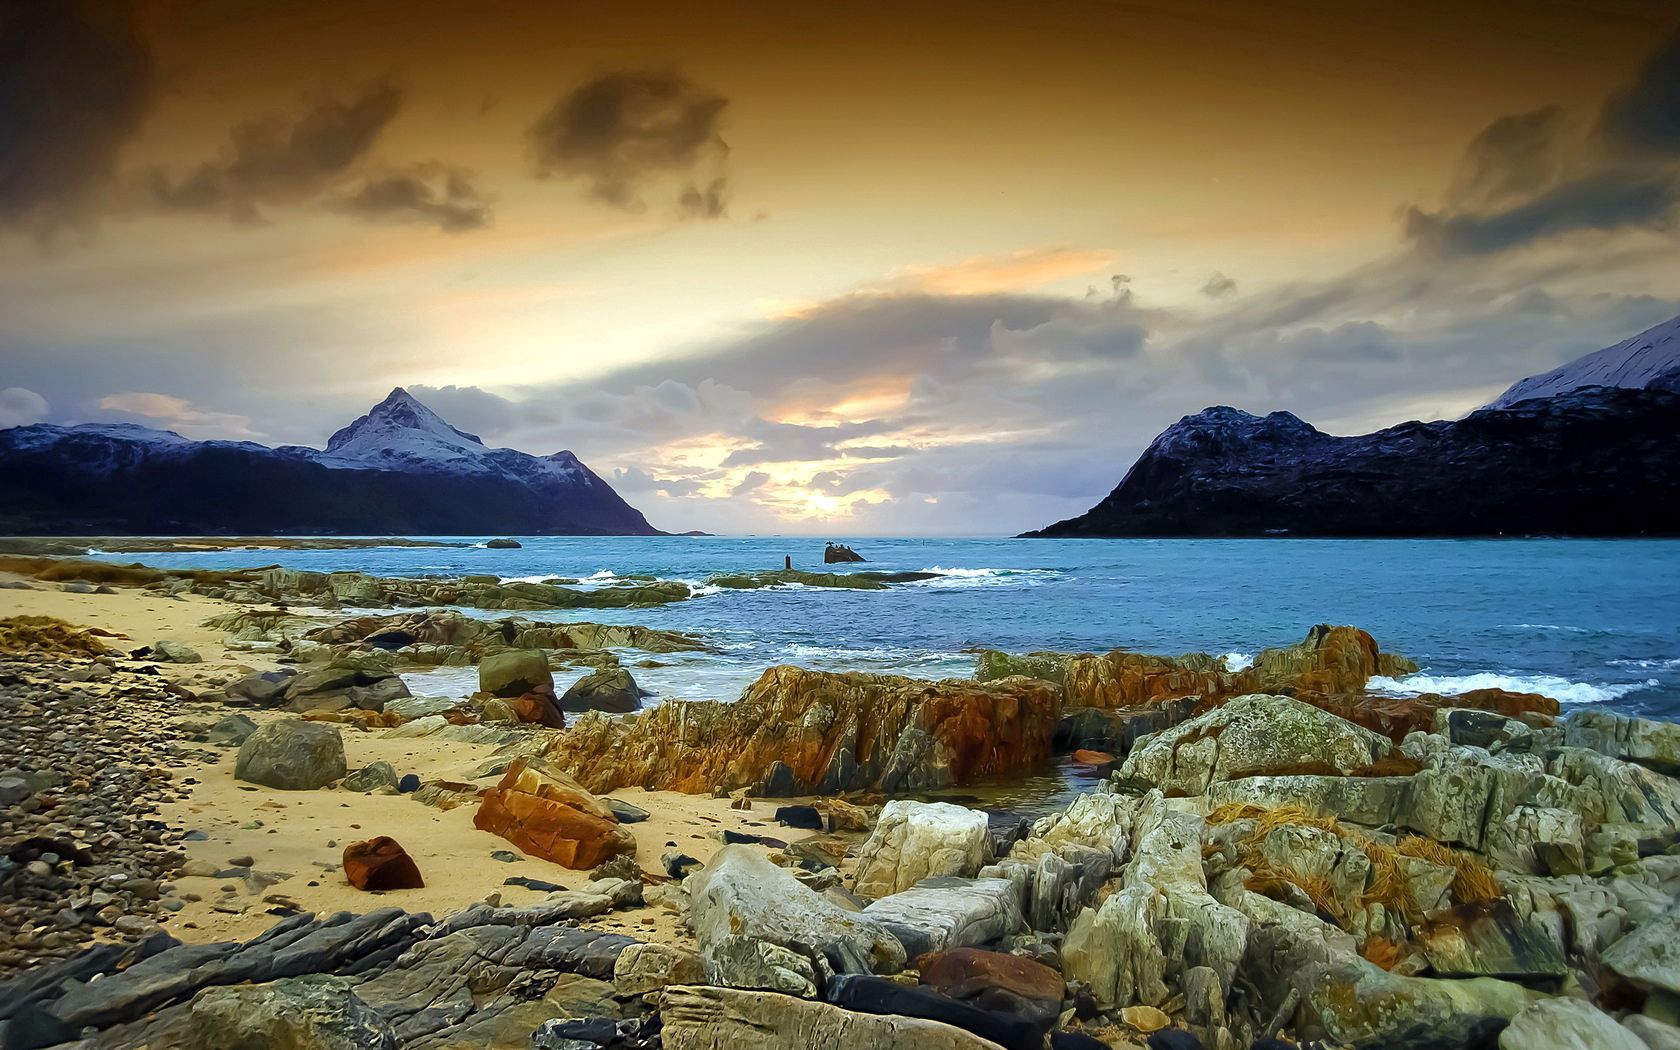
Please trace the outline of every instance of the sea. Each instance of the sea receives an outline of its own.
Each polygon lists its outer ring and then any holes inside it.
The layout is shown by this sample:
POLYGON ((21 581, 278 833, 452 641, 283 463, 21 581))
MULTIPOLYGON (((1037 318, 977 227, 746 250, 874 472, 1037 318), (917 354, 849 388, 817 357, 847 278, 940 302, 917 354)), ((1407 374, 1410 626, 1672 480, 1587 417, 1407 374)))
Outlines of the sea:
MULTIPOLYGON (((1295 643, 1316 623, 1353 624, 1372 632, 1383 649, 1408 655, 1422 667, 1417 674, 1373 681, 1370 688, 1399 695, 1493 687, 1550 695, 1567 706, 1594 705, 1632 714, 1680 720, 1680 540, 1055 540, 839 537, 869 560, 865 564, 824 566, 820 538, 756 537, 535 537, 518 549, 485 549, 482 538, 425 537, 473 544, 465 547, 380 547, 327 550, 238 549, 209 552, 105 555, 112 560, 197 568, 279 565, 320 571, 355 570, 386 576, 493 574, 510 580, 572 577, 598 588, 637 574, 688 581, 697 596, 663 607, 521 614, 542 619, 631 623, 696 633, 715 647, 713 652, 657 655, 651 667, 634 666, 647 654, 624 654, 639 684, 658 699, 733 699, 769 665, 882 672, 932 679, 971 675, 974 649, 1092 651, 1126 648, 1155 653, 1210 652, 1240 668, 1261 648, 1295 643), (789 586, 743 591, 706 586, 712 574, 781 568, 784 557, 811 571, 905 570, 938 573, 936 578, 872 591, 789 586)), ((474 670, 447 668, 404 676, 417 695, 467 695, 477 686, 474 670)))

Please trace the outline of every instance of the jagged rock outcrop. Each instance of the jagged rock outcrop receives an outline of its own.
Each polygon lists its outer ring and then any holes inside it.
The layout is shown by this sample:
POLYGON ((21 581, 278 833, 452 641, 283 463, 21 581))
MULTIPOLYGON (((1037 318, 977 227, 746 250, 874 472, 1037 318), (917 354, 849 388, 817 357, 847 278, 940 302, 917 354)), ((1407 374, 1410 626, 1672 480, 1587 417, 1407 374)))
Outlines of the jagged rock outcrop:
POLYGON ((1253 776, 1304 774, 1347 776, 1366 774, 1395 749, 1385 738, 1310 705, 1285 697, 1260 694, 1236 697, 1205 714, 1148 738, 1131 753, 1120 770, 1121 777, 1153 785, 1170 795, 1202 795, 1215 783, 1233 781, 1253 776))
POLYGON ((1060 712, 1059 692, 1049 683, 1021 678, 981 684, 966 680, 927 681, 880 674, 823 672, 785 666, 770 668, 734 702, 668 702, 640 714, 630 725, 598 714, 584 715, 547 743, 546 758, 596 793, 630 786, 696 792, 743 789, 770 798, 862 790, 897 792, 960 785, 980 776, 1025 768, 1047 757, 1060 712))
POLYGON ((1261 417, 1220 405, 1183 418, 1156 437, 1113 491, 1086 513, 1048 526, 1026 536, 1325 536, 1680 535, 1680 464, 1670 452, 1680 437, 1680 369, 1641 389, 1586 387, 1472 413, 1462 419, 1403 423, 1365 436, 1328 436, 1286 411, 1261 417))
MULTIPOLYGON (((449 664, 464 665, 479 662, 488 651, 501 648, 582 651, 628 648, 657 653, 706 650, 703 640, 679 632, 628 625, 541 622, 518 617, 495 620, 471 617, 453 610, 428 610, 387 615, 362 615, 325 627, 305 629, 298 634, 308 641, 334 647, 345 646, 390 652, 401 661, 424 665, 449 664)), ((279 641, 287 631, 285 624, 274 624, 280 633, 250 632, 250 625, 229 623, 226 630, 245 629, 250 639, 279 641)))
POLYGON ((1039 678, 1063 686, 1065 707, 1119 710, 1155 708, 1174 698, 1197 697, 1208 703, 1244 693, 1267 692, 1361 694, 1372 676, 1398 676, 1416 671, 1418 665, 1398 654, 1383 652, 1370 634, 1355 627, 1320 624, 1311 628, 1299 644, 1260 650, 1250 667, 1237 671, 1228 670, 1223 658, 1200 652, 1169 657, 1119 649, 1103 654, 1064 654, 1040 652, 1014 656, 988 649, 978 652, 975 679, 984 682, 1011 675, 1039 678))
POLYGON ((663 1045, 670 1050, 806 1050, 813 1047, 867 1047, 876 1050, 997 1050, 997 1044, 955 1026, 927 1019, 856 1012, 825 1003, 769 993, 714 987, 677 987, 668 990, 663 1006, 663 1045))

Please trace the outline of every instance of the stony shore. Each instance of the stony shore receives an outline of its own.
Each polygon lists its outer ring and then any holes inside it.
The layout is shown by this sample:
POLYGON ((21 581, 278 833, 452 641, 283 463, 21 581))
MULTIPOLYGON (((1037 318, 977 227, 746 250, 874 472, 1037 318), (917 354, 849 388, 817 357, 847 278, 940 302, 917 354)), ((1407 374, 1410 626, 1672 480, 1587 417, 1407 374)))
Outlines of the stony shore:
POLYGON ((642 711, 634 661, 709 643, 678 633, 538 619, 517 592, 486 582, 132 572, 77 581, 74 562, 20 559, 0 579, 0 779, 0 1046, 15 1047, 732 1047, 804 1049, 810 1045, 1080 1050, 1315 1045, 1419 1050, 1680 1047, 1680 728, 1498 691, 1400 699, 1366 695, 1366 680, 1413 666, 1355 627, 1318 627, 1235 672, 1208 655, 978 653, 974 678, 939 682, 772 667, 734 703, 672 702, 642 711), (1100 773, 1098 785, 1043 818, 922 798, 1040 769, 1056 754, 1100 773), (398 672, 441 665, 479 666, 474 697, 413 697, 398 672), (483 621, 427 608, 466 593, 514 615, 483 621), (335 607, 370 595, 413 610, 347 619, 335 607))

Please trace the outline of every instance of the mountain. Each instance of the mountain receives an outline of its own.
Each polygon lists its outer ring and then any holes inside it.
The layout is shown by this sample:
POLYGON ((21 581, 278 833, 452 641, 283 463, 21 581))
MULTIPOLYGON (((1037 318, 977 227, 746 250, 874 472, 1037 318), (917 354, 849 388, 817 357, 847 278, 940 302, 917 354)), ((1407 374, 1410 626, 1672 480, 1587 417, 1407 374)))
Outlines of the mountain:
POLYGON ((130 424, 97 424, 69 427, 41 424, 0 431, 0 532, 62 534, 279 534, 527 534, 656 535, 659 531, 568 450, 545 457, 485 446, 479 438, 455 428, 399 387, 369 412, 333 435, 325 450, 230 441, 193 441, 174 433, 130 424))
POLYGON ((1185 417, 1159 435, 1110 494, 1086 513, 1024 535, 1037 537, 1478 536, 1523 535, 1619 536, 1680 534, 1680 370, 1675 367, 1641 386, 1585 386, 1476 411, 1459 420, 1405 423, 1362 436, 1330 436, 1286 411, 1261 417, 1222 405, 1185 417))
POLYGON ((1675 317, 1618 344, 1586 355, 1550 371, 1518 381, 1485 408, 1504 408, 1532 398, 1547 397, 1589 386, 1607 386, 1641 388, 1680 368, 1680 317, 1675 317))

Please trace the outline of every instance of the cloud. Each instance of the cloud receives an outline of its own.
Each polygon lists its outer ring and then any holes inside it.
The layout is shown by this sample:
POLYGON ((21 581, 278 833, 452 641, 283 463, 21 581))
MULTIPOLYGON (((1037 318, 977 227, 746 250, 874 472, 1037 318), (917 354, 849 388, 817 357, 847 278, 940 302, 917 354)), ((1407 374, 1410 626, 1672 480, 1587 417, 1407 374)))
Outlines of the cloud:
POLYGON ((658 478, 637 467, 614 469, 611 482, 614 488, 622 493, 644 493, 661 495, 671 498, 682 498, 691 495, 703 485, 701 480, 690 478, 658 478))
POLYGON ((1480 255, 1505 251, 1552 237, 1583 231, 1614 231, 1632 228, 1666 229, 1672 222, 1676 204, 1680 202, 1680 172, 1613 169, 1596 172, 1564 183, 1509 208, 1482 212, 1427 212, 1414 207, 1406 212, 1405 236, 1431 249, 1450 254, 1480 255))
POLYGON ((114 177, 122 150, 137 133, 159 94, 152 52, 139 32, 132 3, 55 1, 9 4, 0 15, 0 227, 27 229, 44 236, 63 225, 84 221, 86 209, 114 177))
POLYGON ((467 172, 438 165, 416 165, 408 170, 368 178, 358 186, 332 201, 330 208, 368 220, 433 225, 444 232, 455 233, 485 228, 490 224, 491 210, 489 203, 473 184, 467 172))
POLYGON ((1225 299, 1235 296, 1238 290, 1237 281, 1219 272, 1215 272, 1208 279, 1201 289, 1202 294, 1213 299, 1225 299))
POLYGON ((752 471, 747 474, 730 490, 730 494, 735 497, 740 497, 759 489, 771 481, 771 476, 767 473, 760 471, 752 471))
POLYGON ((0 390, 0 430, 37 423, 45 419, 49 410, 48 402, 39 394, 23 387, 11 387, 0 390))
POLYGON ((1609 98, 1600 114, 1599 128, 1613 146, 1671 157, 1680 153, 1680 31, 1676 31, 1642 64, 1632 83, 1609 98))
POLYGON ((717 218, 727 211, 727 181, 722 169, 729 152, 719 127, 730 100, 675 73, 614 72, 584 83, 556 102, 528 131, 533 169, 538 176, 585 180, 592 196, 605 203, 628 210, 642 210, 649 183, 667 177, 704 175, 687 183, 677 198, 679 212, 686 217, 717 218))
POLYGON ((377 84, 345 98, 317 98, 295 117, 272 115, 237 124, 219 160, 203 162, 177 179, 160 170, 150 174, 149 189, 155 204, 167 209, 210 212, 242 221, 259 221, 266 206, 311 202, 331 190, 366 156, 381 133, 403 106, 403 92, 392 84, 377 84))
POLYGON ((1069 248, 1032 248, 1004 255, 976 256, 944 265, 918 265, 905 268, 882 291, 908 290, 934 295, 979 295, 1031 291, 1059 281, 1103 271, 1114 265, 1116 257, 1112 250, 1069 248))
POLYGON ((139 417, 190 437, 222 437, 230 435, 241 437, 257 437, 250 429, 250 417, 242 415, 202 410, 183 398, 155 392, 127 391, 101 397, 97 404, 99 409, 128 417, 139 417))
POLYGON ((1563 149, 1564 111, 1559 105, 1549 105, 1533 111, 1505 116, 1493 121, 1471 140, 1449 195, 1450 199, 1462 205, 1487 205, 1537 191, 1550 184, 1560 169, 1563 149))
POLYGON ((1680 32, 1668 38, 1641 66, 1632 81, 1607 99, 1590 134, 1571 142, 1566 136, 1567 118, 1560 107, 1551 106, 1495 119, 1473 139, 1443 207, 1433 210, 1414 205, 1402 210, 1404 237, 1435 255, 1489 255, 1524 248, 1566 236, 1589 233, 1605 234, 1637 229, 1663 231, 1671 228, 1680 207, 1680 32))

